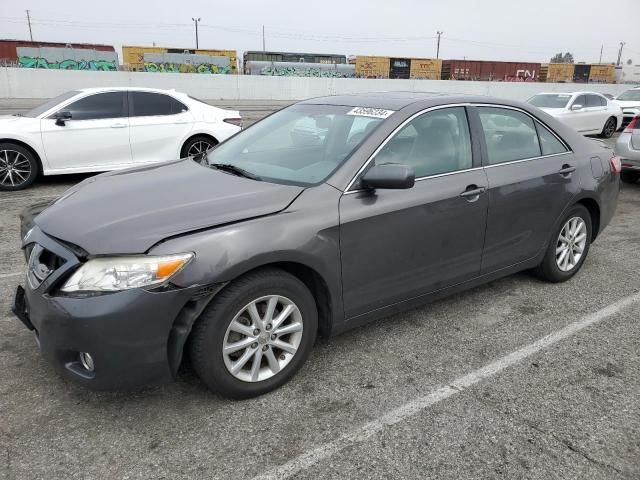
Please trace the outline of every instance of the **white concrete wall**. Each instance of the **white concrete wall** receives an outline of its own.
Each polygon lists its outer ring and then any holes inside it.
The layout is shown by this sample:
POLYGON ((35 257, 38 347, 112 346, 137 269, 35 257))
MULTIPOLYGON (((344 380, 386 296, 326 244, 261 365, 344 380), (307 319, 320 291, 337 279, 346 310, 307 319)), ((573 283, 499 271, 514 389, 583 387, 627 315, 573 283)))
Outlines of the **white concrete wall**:
POLYGON ((424 80, 394 80, 250 76, 240 75, 219 75, 118 72, 69 71, 0 67, 0 99, 32 98, 45 99, 53 97, 66 91, 86 87, 121 86, 134 86, 160 88, 174 88, 206 100, 297 100, 317 96, 348 93, 384 91, 418 91, 488 95, 519 100, 525 100, 534 94, 543 91, 573 91, 586 89, 615 95, 629 88, 628 85, 525 83, 424 80))

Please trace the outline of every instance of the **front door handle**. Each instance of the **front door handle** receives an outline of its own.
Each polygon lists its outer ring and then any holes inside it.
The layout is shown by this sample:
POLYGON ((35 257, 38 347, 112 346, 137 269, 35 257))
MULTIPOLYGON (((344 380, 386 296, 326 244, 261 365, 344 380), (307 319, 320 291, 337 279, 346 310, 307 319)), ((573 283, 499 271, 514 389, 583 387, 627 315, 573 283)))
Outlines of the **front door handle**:
POLYGON ((460 197, 467 199, 469 201, 476 201, 480 194, 481 194, 485 191, 485 187, 479 187, 475 185, 471 185, 466 188, 464 192, 460 193, 460 197))
POLYGON ((122 123, 111 124, 111 128, 123 128, 127 127, 127 125, 122 123))
POLYGON ((567 177, 576 170, 576 167, 570 166, 572 165, 564 164, 561 169, 558 173, 563 176, 567 177))

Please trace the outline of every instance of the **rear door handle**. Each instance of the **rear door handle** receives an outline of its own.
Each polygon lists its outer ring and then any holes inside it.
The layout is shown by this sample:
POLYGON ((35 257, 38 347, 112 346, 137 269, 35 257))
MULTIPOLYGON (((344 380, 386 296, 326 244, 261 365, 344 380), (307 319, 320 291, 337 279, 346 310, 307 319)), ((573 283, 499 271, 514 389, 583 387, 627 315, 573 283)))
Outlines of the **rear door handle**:
POLYGON ((125 124, 121 123, 111 124, 111 128, 125 128, 128 126, 125 124))
POLYGON ((566 176, 568 176, 576 170, 576 167, 571 166, 567 164, 566 163, 558 173, 561 175, 566 176))
POLYGON ((485 191, 485 187, 478 187, 474 185, 471 185, 467 187, 467 188, 464 192, 460 193, 460 197, 464 198, 470 201, 475 201, 479 195, 483 193, 485 191))

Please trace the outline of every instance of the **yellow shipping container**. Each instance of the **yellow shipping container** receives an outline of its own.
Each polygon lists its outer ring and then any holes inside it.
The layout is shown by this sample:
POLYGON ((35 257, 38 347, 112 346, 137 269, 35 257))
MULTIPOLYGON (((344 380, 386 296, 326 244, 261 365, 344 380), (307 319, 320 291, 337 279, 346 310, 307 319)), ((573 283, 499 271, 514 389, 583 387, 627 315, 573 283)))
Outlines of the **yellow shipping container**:
POLYGON ((552 83, 560 83, 573 82, 575 68, 575 64, 557 63, 550 63, 548 64, 543 64, 540 71, 540 81, 544 81, 552 83))
POLYGON ((589 78, 589 82, 600 83, 615 83, 615 66, 610 64, 592 64, 590 70, 589 78))
MULTIPOLYGON (((156 47, 122 46, 123 58, 123 63, 129 70, 136 71, 145 71, 144 53, 163 54, 167 53, 171 50, 179 53, 183 49, 174 48, 156 47)), ((224 56, 229 58, 231 74, 236 74, 238 65, 237 56, 237 51, 233 50, 219 50, 199 49, 194 51, 196 54, 200 54, 212 56, 224 56)), ((185 72, 190 71, 195 71, 194 66, 189 69, 184 69, 185 72)), ((188 48, 183 50, 191 51, 188 48)))
POLYGON ((412 58, 410 64, 410 79, 426 79, 437 80, 441 79, 442 64, 442 60, 438 59, 418 58, 412 58))
POLYGON ((390 57, 370 56, 357 56, 356 61, 356 66, 355 70, 357 78, 389 78, 390 62, 390 57))

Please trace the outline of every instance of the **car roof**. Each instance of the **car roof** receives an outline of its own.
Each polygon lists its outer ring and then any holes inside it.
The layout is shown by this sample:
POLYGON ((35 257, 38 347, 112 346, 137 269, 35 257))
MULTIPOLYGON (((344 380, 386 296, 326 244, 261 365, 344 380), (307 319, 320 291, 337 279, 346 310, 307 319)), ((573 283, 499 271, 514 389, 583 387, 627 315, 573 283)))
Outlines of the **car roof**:
POLYGON ((297 104, 332 105, 386 109, 397 111, 412 105, 418 105, 422 108, 427 108, 439 105, 472 103, 504 105, 528 108, 525 104, 519 101, 480 95, 452 94, 437 92, 416 92, 393 91, 389 92, 374 92, 317 97, 302 101, 297 104))
POLYGON ((592 94, 604 96, 604 94, 598 92, 592 91, 576 91, 572 92, 540 92, 535 95, 573 95, 592 94))
POLYGON ((139 91, 146 92, 167 93, 180 94, 183 92, 179 92, 174 89, 160 89, 156 88, 136 87, 128 87, 97 87, 77 89, 79 91, 83 93, 96 93, 110 91, 139 91))

